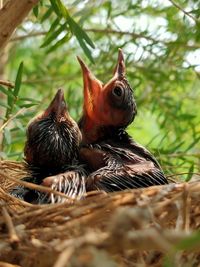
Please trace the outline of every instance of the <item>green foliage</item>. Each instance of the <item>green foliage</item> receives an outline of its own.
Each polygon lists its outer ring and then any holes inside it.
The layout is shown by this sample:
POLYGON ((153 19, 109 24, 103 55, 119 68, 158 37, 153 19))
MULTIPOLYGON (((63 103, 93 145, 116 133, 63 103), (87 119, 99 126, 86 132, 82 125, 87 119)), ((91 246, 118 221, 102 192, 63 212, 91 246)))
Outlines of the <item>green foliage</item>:
POLYGON ((64 88, 71 115, 76 119, 80 117, 82 106, 82 78, 80 68, 75 55, 86 56, 89 60, 88 64, 96 63, 90 66, 96 76, 105 83, 111 78, 117 58, 117 51, 120 46, 124 50, 126 62, 128 79, 134 91, 138 107, 138 115, 135 121, 128 129, 129 133, 139 142, 155 153, 162 166, 168 174, 186 173, 178 177, 183 180, 190 180, 193 172, 199 173, 200 145, 200 113, 199 109, 200 95, 200 68, 199 64, 200 50, 199 18, 200 14, 198 2, 194 0, 188 1, 176 0, 177 5, 181 7, 180 9, 173 5, 171 1, 147 0, 104 1, 100 6, 98 1, 57 1, 41 1, 34 11, 16 32, 16 36, 23 36, 17 41, 10 42, 9 59, 5 69, 5 76, 12 81, 15 81, 15 88, 11 90, 1 86, 0 91, 4 96, 4 100, 0 100, 0 106, 6 115, 2 117, 2 122, 5 122, 20 109, 24 107, 28 108, 25 114, 21 114, 5 127, 2 150, 5 157, 14 158, 21 157, 25 138, 25 127, 29 120, 39 111, 46 107, 58 87, 64 88), (24 65, 23 72, 19 65, 23 60, 24 65), (187 11, 192 17, 185 14, 183 10, 187 11))
POLYGON ((45 15, 42 17, 42 21, 43 21, 51 16, 51 12, 53 8, 53 11, 56 13, 52 15, 56 15, 56 17, 49 30, 45 38, 44 42, 41 46, 41 48, 48 46, 50 46, 50 48, 46 51, 50 52, 56 49, 62 45, 64 44, 64 42, 68 41, 72 35, 74 35, 78 41, 85 54, 90 60, 93 64, 95 62, 94 61, 92 57, 91 52, 88 46, 92 47, 90 48, 95 48, 95 47, 92 41, 87 34, 75 21, 70 15, 67 9, 61 1, 59 0, 53 1, 55 0, 50 0, 51 4, 50 8, 45 13, 49 15, 45 15), (65 35, 60 39, 56 40, 58 39, 60 34, 65 35), (63 23, 60 21, 64 21, 63 23))
POLYGON ((185 254, 185 252, 189 252, 194 251, 199 249, 200 243, 200 233, 199 231, 195 231, 197 232, 194 232, 189 236, 185 238, 177 245, 172 247, 170 253, 168 253, 165 257, 163 266, 165 267, 169 267, 176 266, 181 263, 179 262, 178 261, 179 257, 176 256, 181 253, 185 254))

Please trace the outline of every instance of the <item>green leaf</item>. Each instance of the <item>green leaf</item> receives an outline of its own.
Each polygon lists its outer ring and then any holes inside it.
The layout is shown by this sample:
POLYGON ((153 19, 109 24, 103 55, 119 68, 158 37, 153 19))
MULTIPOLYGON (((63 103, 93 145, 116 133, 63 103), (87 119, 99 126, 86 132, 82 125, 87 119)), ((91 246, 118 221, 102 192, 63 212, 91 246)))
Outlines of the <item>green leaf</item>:
POLYGON ((68 33, 54 45, 50 47, 47 51, 47 53, 49 53, 55 50, 62 45, 67 42, 70 38, 71 37, 69 33, 68 33))
POLYGON ((196 248, 198 247, 199 249, 200 243, 200 231, 197 232, 192 234, 188 237, 186 238, 182 241, 176 246, 178 250, 188 250, 186 249, 193 250, 196 246, 196 248))
POLYGON ((10 109, 10 106, 5 103, 2 101, 0 101, 0 106, 5 108, 10 109))
POLYGON ((52 34, 53 31, 59 26, 60 26, 59 21, 60 23, 60 18, 57 17, 51 25, 51 26, 48 32, 45 37, 46 38, 48 38, 49 35, 52 34))
POLYGON ((37 100, 36 100, 32 98, 24 97, 20 97, 19 100, 25 101, 29 101, 34 102, 39 104, 40 103, 42 102, 37 100))
POLYGON ((36 18, 38 17, 39 9, 39 5, 37 5, 33 8, 33 12, 36 18))
POLYGON ((95 48, 95 45, 94 44, 85 31, 74 21, 72 17, 69 16, 68 18, 68 22, 71 30, 77 38, 85 40, 88 44, 89 45, 93 48, 95 48))
POLYGON ((38 103, 24 103, 23 104, 19 104, 17 105, 21 108, 27 108, 38 105, 38 103))
POLYGON ((10 145, 11 143, 11 134, 9 129, 8 128, 4 128, 4 137, 5 139, 7 144, 10 145))
POLYGON ((65 18, 67 18, 68 14, 67 9, 66 8, 60 0, 55 0, 57 6, 59 10, 59 13, 65 18))
POLYGON ((95 63, 92 57, 91 52, 82 39, 81 39, 77 37, 77 39, 79 43, 85 54, 88 58, 93 64, 95 63))
POLYGON ((194 161, 191 165, 190 169, 189 167, 187 178, 185 180, 186 182, 190 181, 191 177, 192 178, 194 170, 194 161))
POLYGON ((186 153, 188 151, 196 145, 200 140, 200 136, 196 138, 193 140, 193 141, 188 147, 185 151, 186 153))
POLYGON ((0 84, 0 91, 4 94, 8 96, 9 98, 14 99, 15 99, 15 96, 14 96, 12 91, 10 89, 6 89, 2 86, 0 84))
POLYGON ((44 44, 47 40, 54 32, 54 31, 60 24, 59 25, 60 18, 56 18, 52 24, 51 25, 51 26, 44 39, 44 41, 42 45, 39 47, 43 47, 44 44))
POLYGON ((41 22, 43 22, 48 19, 51 15, 53 11, 53 9, 51 5, 43 16, 42 15, 41 22))
POLYGON ((21 62, 19 67, 18 70, 15 82, 15 86, 13 90, 13 94, 16 98, 18 96, 21 84, 22 78, 23 66, 23 62, 21 62))
POLYGON ((57 28, 59 29, 53 32, 49 36, 40 47, 43 48, 47 46, 58 37, 61 32, 66 28, 66 24, 61 25, 59 28, 57 28))
POLYGON ((61 14, 56 1, 54 0, 50 0, 50 2, 54 11, 56 14, 56 15, 60 17, 61 15, 61 14))
POLYGON ((15 119, 15 123, 18 129, 19 129, 23 132, 25 132, 26 131, 24 126, 22 124, 18 119, 15 119))

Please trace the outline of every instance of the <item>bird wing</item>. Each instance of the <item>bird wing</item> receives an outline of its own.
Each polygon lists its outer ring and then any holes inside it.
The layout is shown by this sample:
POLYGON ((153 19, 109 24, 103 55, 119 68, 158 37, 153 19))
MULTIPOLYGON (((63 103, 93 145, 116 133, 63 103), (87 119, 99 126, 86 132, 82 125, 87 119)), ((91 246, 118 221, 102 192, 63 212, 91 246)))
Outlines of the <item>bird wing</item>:
POLYGON ((43 202, 54 203, 72 202, 75 198, 77 200, 82 199, 86 192, 85 181, 85 179, 86 175, 84 169, 79 166, 77 169, 71 170, 66 171, 57 175, 48 177, 44 179, 42 184, 46 186, 51 187, 51 189, 64 193, 67 197, 67 198, 52 193, 47 197, 49 198, 44 197, 43 202))
POLYGON ((88 191, 95 190, 103 190, 107 192, 119 191, 127 189, 139 188, 151 186, 156 185, 160 185, 168 183, 163 173, 160 169, 154 167, 154 165, 150 162, 143 163, 128 165, 122 164, 114 165, 112 162, 112 167, 109 165, 98 170, 90 174, 87 178, 86 183, 86 187, 88 191))
MULTIPOLYGON (((94 166, 93 162, 97 163, 99 161, 94 159, 100 155, 104 155, 101 157, 105 160, 100 162, 99 169, 97 164, 95 169, 87 178, 86 183, 86 187, 88 191, 93 190, 103 190, 107 192, 117 191, 127 189, 146 187, 150 186, 157 185, 167 184, 168 182, 162 170, 157 165, 154 160, 150 160, 152 157, 142 157, 141 154, 133 152, 133 147, 131 146, 127 148, 126 145, 124 148, 117 146, 113 146, 109 144, 102 143, 90 145, 84 150, 84 154, 87 155, 86 159, 90 167, 90 163, 94 166), (104 166, 102 166, 102 162, 104 162, 104 166)), ((143 151, 143 146, 138 148, 143 151)), ((147 155, 152 155, 144 150, 147 155)))

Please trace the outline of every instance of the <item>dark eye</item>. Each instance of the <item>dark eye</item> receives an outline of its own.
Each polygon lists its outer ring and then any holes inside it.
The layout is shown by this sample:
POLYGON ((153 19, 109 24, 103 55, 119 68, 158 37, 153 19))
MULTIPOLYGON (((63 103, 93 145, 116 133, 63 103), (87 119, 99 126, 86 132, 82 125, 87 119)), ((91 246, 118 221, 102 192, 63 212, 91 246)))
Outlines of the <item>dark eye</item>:
POLYGON ((121 97, 122 95, 122 88, 121 88, 117 86, 117 88, 116 86, 113 90, 113 94, 118 97, 121 97))

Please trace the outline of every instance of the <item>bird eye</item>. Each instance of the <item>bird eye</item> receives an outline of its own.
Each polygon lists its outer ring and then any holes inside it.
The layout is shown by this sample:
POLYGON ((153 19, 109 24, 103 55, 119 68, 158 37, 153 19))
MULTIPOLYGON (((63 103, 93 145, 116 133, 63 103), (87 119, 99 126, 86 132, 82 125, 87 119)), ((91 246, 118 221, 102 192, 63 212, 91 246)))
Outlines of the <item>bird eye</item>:
POLYGON ((114 88, 113 91, 113 95, 118 96, 116 97, 121 97, 122 95, 122 88, 118 86, 114 88))

